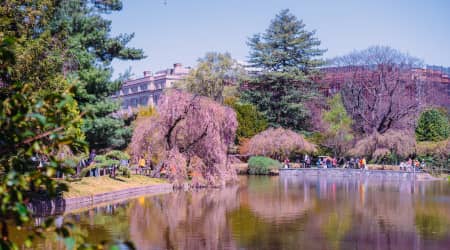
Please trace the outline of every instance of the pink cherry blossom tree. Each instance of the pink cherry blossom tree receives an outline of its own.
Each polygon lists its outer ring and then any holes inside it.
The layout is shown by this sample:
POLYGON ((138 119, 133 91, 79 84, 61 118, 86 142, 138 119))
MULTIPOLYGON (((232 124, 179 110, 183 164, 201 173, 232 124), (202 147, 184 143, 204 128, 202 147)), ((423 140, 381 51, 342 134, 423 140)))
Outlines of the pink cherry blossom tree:
POLYGON ((228 149, 234 140, 237 126, 236 113, 230 108, 222 105, 208 98, 191 94, 180 90, 172 89, 165 92, 158 103, 158 114, 154 117, 138 120, 130 146, 130 152, 134 158, 144 156, 150 161, 156 164, 154 176, 158 177, 164 175, 176 185, 183 185, 187 180, 191 179, 190 186, 213 186, 222 185, 228 182, 236 180, 236 174, 228 162, 228 149))

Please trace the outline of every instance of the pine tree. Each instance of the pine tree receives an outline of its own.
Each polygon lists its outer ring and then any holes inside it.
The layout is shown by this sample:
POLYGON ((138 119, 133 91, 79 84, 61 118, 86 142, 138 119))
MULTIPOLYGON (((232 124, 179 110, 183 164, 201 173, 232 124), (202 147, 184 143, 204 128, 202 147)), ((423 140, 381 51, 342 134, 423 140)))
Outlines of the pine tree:
POLYGON ((133 34, 122 34, 115 37, 111 36, 111 22, 102 16, 112 11, 121 11, 122 3, 118 0, 113 1, 69 0, 59 2, 58 10, 52 24, 54 29, 68 29, 67 35, 69 47, 66 52, 70 59, 65 61, 64 68, 67 77, 76 83, 76 98, 82 110, 87 114, 84 120, 83 129, 90 147, 98 149, 109 148, 124 148, 131 138, 132 131, 125 120, 110 115, 119 109, 119 103, 108 98, 120 88, 121 80, 111 80, 112 74, 111 62, 115 59, 126 60, 136 60, 144 57, 142 50, 126 47, 127 43, 133 38, 133 34))
POLYGON ((242 99, 255 104, 258 108, 267 118, 271 126, 281 126, 297 130, 306 130, 309 126, 308 118, 311 115, 305 104, 316 95, 313 83, 314 79, 319 75, 318 67, 323 64, 322 60, 317 58, 323 54, 324 50, 319 49, 320 42, 315 36, 315 32, 305 30, 305 24, 287 10, 282 10, 274 19, 264 34, 256 34, 247 42, 251 50, 249 62, 255 69, 262 71, 249 83, 249 90, 243 93, 242 99))
POLYGON ((449 121, 447 117, 444 113, 439 110, 435 109, 429 109, 421 113, 416 130, 416 136, 418 141, 441 141, 449 138, 450 134, 450 125, 449 121))

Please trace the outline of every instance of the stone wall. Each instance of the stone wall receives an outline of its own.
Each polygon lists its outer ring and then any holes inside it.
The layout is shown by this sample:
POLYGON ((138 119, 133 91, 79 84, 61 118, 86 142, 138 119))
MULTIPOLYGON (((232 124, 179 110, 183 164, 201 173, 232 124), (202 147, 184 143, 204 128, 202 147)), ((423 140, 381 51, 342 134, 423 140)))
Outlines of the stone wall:
POLYGON ((47 199, 33 199, 28 207, 33 213, 33 215, 38 217, 45 216, 63 214, 80 208, 92 206, 97 204, 119 200, 128 199, 148 194, 162 194, 171 192, 173 189, 173 184, 159 184, 153 185, 132 188, 110 192, 88 196, 72 198, 59 198, 51 200, 47 199))
POLYGON ((384 170, 372 170, 350 169, 340 169, 304 168, 290 168, 288 169, 280 169, 279 173, 281 177, 282 176, 302 176, 306 175, 313 176, 336 177, 351 177, 364 178, 368 177, 372 178, 389 179, 396 180, 394 179, 405 180, 432 180, 436 179, 429 174, 424 172, 410 172, 406 171, 384 170))

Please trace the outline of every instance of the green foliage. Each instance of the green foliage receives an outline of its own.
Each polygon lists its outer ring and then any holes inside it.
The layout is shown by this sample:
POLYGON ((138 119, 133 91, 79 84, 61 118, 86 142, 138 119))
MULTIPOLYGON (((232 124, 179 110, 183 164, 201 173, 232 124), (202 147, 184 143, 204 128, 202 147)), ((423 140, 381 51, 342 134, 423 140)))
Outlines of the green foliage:
POLYGON ((106 156, 107 157, 111 159, 122 160, 129 160, 130 158, 130 156, 126 153, 122 151, 116 150, 111 150, 105 154, 106 156))
MULTIPOLYGON (((43 236, 44 231, 53 231, 62 239, 68 248, 87 249, 95 249, 102 247, 73 241, 73 225, 68 222, 56 227, 52 218, 46 219, 43 224, 35 227, 23 227, 31 220, 31 214, 26 205, 34 195, 39 194, 51 199, 59 195, 67 186, 53 179, 57 171, 67 174, 73 172, 66 161, 62 162, 59 153, 69 147, 71 151, 83 150, 87 151, 83 142, 84 136, 81 130, 82 119, 77 101, 79 99, 78 88, 74 91, 73 85, 79 83, 77 77, 67 77, 71 59, 81 59, 77 62, 82 64, 83 56, 75 57, 69 52, 70 44, 68 37, 72 29, 65 25, 55 25, 56 13, 60 12, 61 4, 69 3, 82 5, 92 1, 67 1, 35 0, 31 1, 5 0, 0 5, 0 80, 5 86, 0 86, 0 150, 0 249, 19 249, 17 242, 12 242, 10 232, 13 227, 21 235, 29 235, 23 243, 27 247, 32 247, 34 236, 43 236)), ((116 5, 118 1, 95 1, 104 5, 116 5)), ((63 23, 65 19, 58 19, 63 23)))
POLYGON ((225 98, 225 104, 231 107, 235 110, 237 117, 238 123, 238 127, 236 133, 238 141, 242 138, 249 138, 260 132, 266 130, 268 123, 264 116, 259 112, 257 110, 255 106, 251 104, 247 103, 242 103, 238 102, 235 98, 225 98))
POLYGON ((349 131, 352 123, 352 119, 349 117, 343 104, 342 99, 340 94, 335 94, 328 102, 328 106, 329 104, 330 109, 323 114, 323 118, 330 126, 330 132, 337 134, 339 131, 344 130, 349 131))
POLYGON ((222 103, 224 98, 224 91, 227 86, 234 84, 244 76, 244 69, 233 59, 229 53, 224 54, 215 52, 208 52, 204 57, 199 59, 197 67, 191 71, 185 82, 182 82, 182 88, 186 88, 189 92, 200 95, 209 97, 218 102, 222 103))
POLYGON ((418 141, 441 141, 449 138, 450 134, 450 124, 449 120, 446 115, 440 111, 436 109, 428 109, 421 113, 416 130, 416 136, 418 141))
POLYGON ((97 155, 94 160, 95 164, 94 163, 95 167, 103 168, 113 166, 111 165, 119 166, 120 162, 120 160, 129 160, 130 156, 126 153, 118 150, 112 150, 103 155, 97 155))
POLYGON ((122 10, 122 1, 95 1, 94 5, 88 0, 68 0, 60 1, 55 16, 52 20, 51 25, 54 30, 67 29, 68 44, 67 53, 69 58, 65 63, 65 69, 69 78, 73 79, 76 84, 76 98, 82 110, 88 114, 82 127, 91 148, 99 149, 112 148, 123 149, 131 139, 132 130, 125 120, 119 117, 114 117, 110 115, 119 109, 119 104, 108 97, 120 88, 121 80, 111 81, 112 72, 111 63, 114 59, 127 60, 136 60, 144 57, 142 50, 127 47, 128 42, 132 39, 134 35, 121 34, 115 37, 111 36, 111 22, 103 17, 105 13, 122 10))
MULTIPOLYGON (((31 193, 41 193, 53 198, 68 187, 53 180, 56 171, 70 174, 70 168, 58 160, 58 151, 62 148, 68 146, 75 146, 82 147, 82 133, 78 133, 81 118, 76 101, 74 100, 70 82, 65 79, 62 73, 62 63, 65 58, 63 53, 65 46, 59 39, 64 35, 63 31, 50 32, 47 28, 48 22, 54 12, 53 1, 19 1, 10 0, 2 2, 0 9, 0 74, 0 81, 7 86, 0 88, 0 224, 1 230, 0 249, 18 249, 17 243, 11 241, 9 228, 20 227, 30 221, 31 216, 25 204, 31 199, 31 193), (37 168, 39 161, 46 161, 41 170, 37 168)), ((24 244, 30 248, 34 236, 47 229, 54 229, 61 237, 67 237, 68 223, 55 229, 51 219, 47 219, 43 225, 34 228, 25 234, 30 233, 24 244)))
POLYGON ((251 157, 248 161, 248 168, 249 174, 254 175, 268 175, 272 172, 270 171, 277 169, 281 167, 281 163, 278 161, 267 157, 259 156, 253 156, 255 157, 251 157))
POLYGON ((309 122, 310 112, 306 105, 317 93, 313 81, 319 75, 318 67, 324 63, 318 58, 324 51, 317 48, 320 44, 319 40, 314 37, 315 33, 305 30, 305 25, 287 10, 283 10, 274 19, 264 34, 256 34, 248 42, 251 51, 249 61, 252 67, 262 70, 259 74, 248 82, 248 90, 243 92, 241 96, 242 100, 255 104, 268 120, 269 124, 276 127, 280 126, 300 131, 307 130, 310 126, 309 122))
POLYGON ((324 140, 324 144, 334 150, 334 156, 340 156, 346 151, 350 141, 353 139, 352 131, 351 127, 352 123, 352 119, 347 113, 342 101, 342 98, 340 94, 335 94, 328 102, 329 110, 323 113, 323 120, 327 123, 329 127, 326 133, 326 140, 324 140))

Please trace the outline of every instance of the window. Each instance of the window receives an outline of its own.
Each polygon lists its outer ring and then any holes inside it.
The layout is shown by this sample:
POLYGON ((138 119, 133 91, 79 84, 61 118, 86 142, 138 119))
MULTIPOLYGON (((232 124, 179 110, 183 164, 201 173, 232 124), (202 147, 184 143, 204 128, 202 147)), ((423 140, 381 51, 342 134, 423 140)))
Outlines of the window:
POLYGON ((129 93, 129 88, 124 88, 123 90, 123 94, 126 95, 129 93))
POLYGON ((140 87, 141 91, 144 91, 148 89, 148 84, 142 84, 140 87))
POLYGON ((155 105, 157 105, 159 98, 160 93, 155 93, 153 96, 153 101, 155 105))
POLYGON ((137 98, 133 98, 132 100, 131 98, 131 106, 133 107, 137 107, 138 102, 137 98))
POLYGON ((138 92, 138 86, 134 86, 133 88, 132 86, 132 92, 134 93, 138 92))
POLYGON ((149 100, 148 96, 142 96, 141 98, 140 96, 139 103, 141 106, 144 106, 148 105, 148 98, 149 100))
POLYGON ((125 109, 128 108, 128 100, 123 100, 122 106, 124 110, 125 109))

